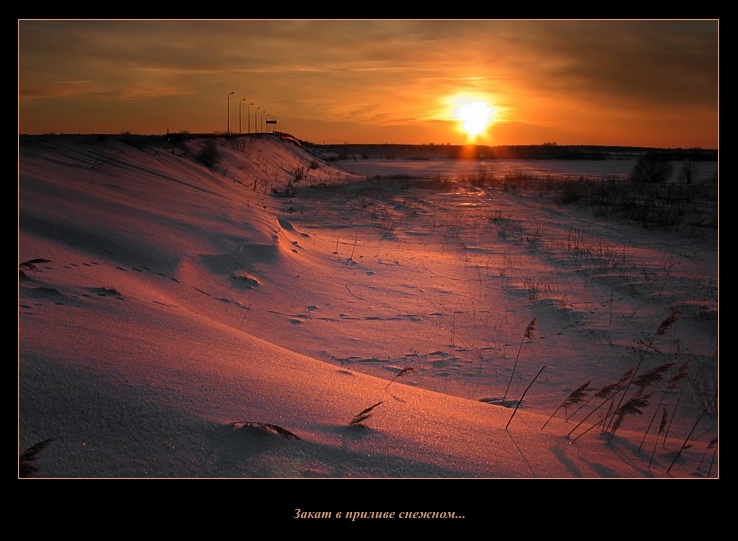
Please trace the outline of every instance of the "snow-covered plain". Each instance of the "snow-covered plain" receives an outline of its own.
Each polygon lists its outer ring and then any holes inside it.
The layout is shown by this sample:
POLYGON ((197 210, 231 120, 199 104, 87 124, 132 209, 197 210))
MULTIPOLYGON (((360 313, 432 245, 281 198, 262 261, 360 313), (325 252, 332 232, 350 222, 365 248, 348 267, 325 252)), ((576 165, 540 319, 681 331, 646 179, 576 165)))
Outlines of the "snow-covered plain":
MULTIPOLYGON (((716 229, 646 230, 636 224, 596 217, 589 209, 555 204, 544 192, 471 187, 469 173, 438 172, 435 181, 413 186, 406 176, 375 178, 367 161, 328 163, 287 141, 265 135, 217 139, 217 164, 210 169, 194 158, 207 142, 197 138, 174 145, 144 138, 51 136, 22 138, 19 150, 19 454, 45 441, 31 463, 40 478, 472 478, 476 479, 647 478, 707 479, 719 477, 716 404, 706 407, 717 384, 718 332, 718 245, 716 229), (597 424, 605 414, 628 404, 616 428, 597 424), (620 380, 624 384, 607 400, 596 395, 620 380), (367 408, 367 419, 351 424, 367 408)), ((395 169, 383 162, 381 175, 412 171, 395 169)))

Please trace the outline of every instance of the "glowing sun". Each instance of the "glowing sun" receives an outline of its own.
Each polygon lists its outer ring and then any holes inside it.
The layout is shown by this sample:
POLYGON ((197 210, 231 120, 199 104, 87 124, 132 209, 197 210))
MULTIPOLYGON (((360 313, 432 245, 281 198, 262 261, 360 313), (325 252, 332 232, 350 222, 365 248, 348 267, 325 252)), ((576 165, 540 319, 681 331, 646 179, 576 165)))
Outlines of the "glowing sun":
POLYGON ((487 128, 495 119, 495 109, 487 103, 483 101, 471 101, 460 105, 455 109, 454 114, 457 119, 461 121, 461 129, 470 136, 475 136, 484 132, 487 128))

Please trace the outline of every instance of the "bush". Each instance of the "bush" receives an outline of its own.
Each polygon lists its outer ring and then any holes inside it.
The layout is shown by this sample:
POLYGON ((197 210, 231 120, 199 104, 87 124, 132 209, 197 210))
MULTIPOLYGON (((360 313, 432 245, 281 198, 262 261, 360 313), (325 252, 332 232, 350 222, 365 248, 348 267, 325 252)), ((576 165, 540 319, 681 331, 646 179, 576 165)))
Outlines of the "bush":
POLYGON ((639 158, 631 173, 631 180, 635 182, 650 183, 663 183, 670 179, 673 167, 668 161, 655 154, 650 153, 644 155, 639 158))
POLYGON ((558 193, 555 194, 555 201, 559 204, 564 205, 579 202, 581 199, 583 194, 587 189, 586 181, 573 181, 569 180, 564 182, 558 193))
POLYGON ((212 140, 208 140, 200 151, 196 156, 196 160, 204 165, 210 169, 214 168, 217 162, 218 156, 218 151, 216 143, 212 140))
POLYGON ((680 173, 680 180, 689 184, 693 182, 696 179, 698 172, 696 165, 689 158, 683 162, 682 167, 680 173))

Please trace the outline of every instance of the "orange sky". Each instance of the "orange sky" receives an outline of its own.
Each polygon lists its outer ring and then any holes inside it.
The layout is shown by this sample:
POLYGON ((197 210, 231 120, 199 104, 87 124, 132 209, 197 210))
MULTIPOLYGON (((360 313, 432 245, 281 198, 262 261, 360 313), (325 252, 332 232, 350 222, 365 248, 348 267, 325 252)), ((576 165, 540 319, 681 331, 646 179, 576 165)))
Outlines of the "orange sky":
POLYGON ((495 145, 539 144, 543 143, 718 148, 718 20, 179 20, 18 20, 18 111, 19 133, 116 133, 161 134, 167 132, 245 132, 266 128, 266 120, 277 120, 277 129, 315 143, 357 143, 460 144, 468 141, 453 110, 466 100, 482 100, 495 110, 495 120, 476 142, 495 145))

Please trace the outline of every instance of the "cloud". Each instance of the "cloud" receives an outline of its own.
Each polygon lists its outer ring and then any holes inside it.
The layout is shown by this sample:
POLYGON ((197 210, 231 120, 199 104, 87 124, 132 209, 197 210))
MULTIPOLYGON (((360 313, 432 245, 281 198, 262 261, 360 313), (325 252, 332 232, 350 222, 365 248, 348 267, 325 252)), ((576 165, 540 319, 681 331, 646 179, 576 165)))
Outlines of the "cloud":
MULTIPOLYGON (((530 118, 536 112, 562 110, 632 112, 695 110, 713 112, 717 110, 718 62, 717 21, 335 20, 31 21, 19 22, 19 97, 22 105, 36 99, 143 100, 165 97, 192 98, 191 108, 216 108, 231 90, 275 114, 317 120, 345 115, 350 122, 398 123, 406 119, 439 119, 444 115, 443 100, 451 94, 466 92, 487 95, 496 105, 530 118)), ((540 117, 537 122, 557 122, 561 119, 540 117)))

